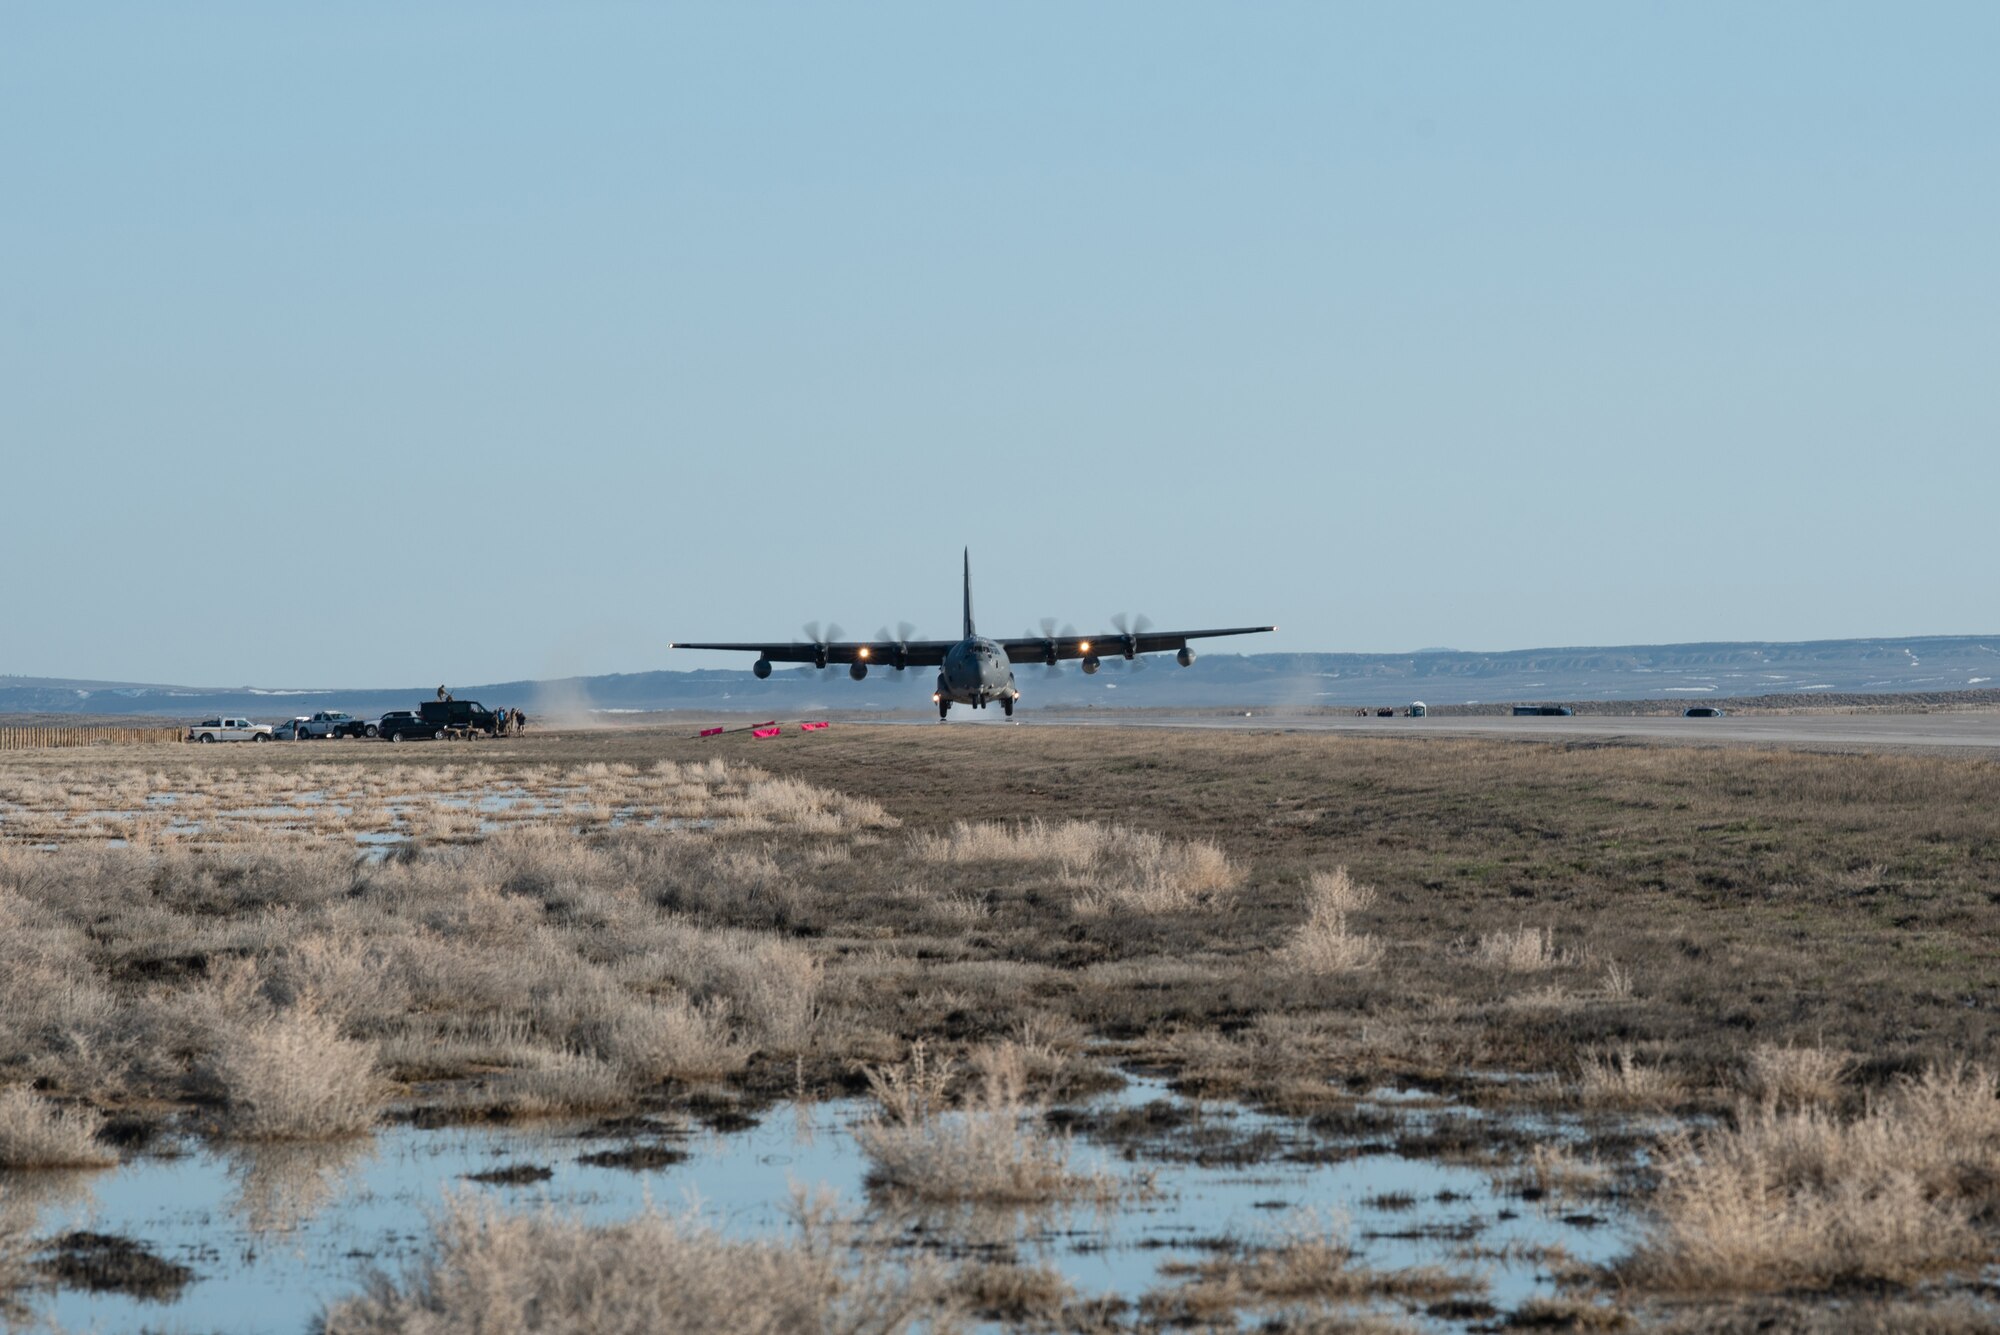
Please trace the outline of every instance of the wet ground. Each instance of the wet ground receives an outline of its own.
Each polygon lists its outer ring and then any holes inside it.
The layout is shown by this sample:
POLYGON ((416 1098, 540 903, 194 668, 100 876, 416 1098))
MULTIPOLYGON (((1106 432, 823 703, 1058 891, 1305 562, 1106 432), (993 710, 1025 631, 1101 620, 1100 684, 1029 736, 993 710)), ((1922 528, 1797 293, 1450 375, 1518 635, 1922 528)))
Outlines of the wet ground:
MULTIPOLYGON (((140 1291, 67 1283, 36 1306, 69 1328, 123 1329, 145 1325, 220 1332, 303 1329, 326 1302, 354 1289, 370 1266, 394 1271, 426 1243, 429 1213, 452 1192, 492 1193, 519 1209, 550 1205, 600 1221, 627 1216, 650 1202, 741 1236, 785 1231, 795 1189, 826 1188, 895 1246, 932 1248, 950 1258, 1001 1257, 1054 1265, 1082 1294, 1135 1297, 1164 1283, 1162 1269, 1208 1257, 1223 1238, 1252 1243, 1345 1224, 1361 1264, 1382 1271, 1434 1264, 1485 1281, 1473 1294, 1503 1311, 1553 1289, 1552 1263, 1607 1261, 1632 1245, 1634 1224, 1612 1195, 1552 1198, 1479 1168, 1404 1156, 1393 1139, 1492 1121, 1486 1115, 1384 1090, 1355 1104, 1351 1117, 1316 1124, 1181 1098, 1153 1079, 1134 1079, 1116 1094, 1050 1111, 1049 1124, 1072 1136, 1078 1166, 1103 1165, 1137 1188, 1122 1204, 983 1216, 902 1215, 869 1199, 853 1127, 870 1112, 860 1100, 777 1107, 752 1125, 726 1132, 661 1118, 497 1129, 389 1127, 369 1139, 324 1145, 214 1147, 164 1138, 117 1169, 89 1174, 0 1175, 0 1191, 34 1194, 42 1238, 74 1233, 119 1240, 192 1277, 140 1291)), ((1561 1143, 1576 1131, 1557 1122, 1509 1122, 1504 1134, 1561 1143)), ((1434 1315, 1424 1324, 1457 1329, 1466 1320, 1434 1315)))

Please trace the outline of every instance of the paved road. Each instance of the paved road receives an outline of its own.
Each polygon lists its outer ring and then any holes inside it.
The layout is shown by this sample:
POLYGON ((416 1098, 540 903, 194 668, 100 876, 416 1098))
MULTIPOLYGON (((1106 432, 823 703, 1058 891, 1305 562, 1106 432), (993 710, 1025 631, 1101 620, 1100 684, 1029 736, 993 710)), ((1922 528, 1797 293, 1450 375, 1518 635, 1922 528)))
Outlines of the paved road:
POLYGON ((1627 716, 1529 717, 1432 717, 1420 719, 1287 714, 1281 711, 1256 711, 1240 717, 1151 713, 1121 716, 1112 712, 1098 717, 1050 716, 1030 719, 1024 710, 1023 719, 1041 725, 1156 727, 1203 729, 1325 731, 1360 735, 1509 737, 1542 741, 1585 738, 1643 743, 1738 744, 1841 749, 1920 749, 1951 748, 2000 751, 2000 712, 1848 715, 1740 715, 1709 719, 1627 716))

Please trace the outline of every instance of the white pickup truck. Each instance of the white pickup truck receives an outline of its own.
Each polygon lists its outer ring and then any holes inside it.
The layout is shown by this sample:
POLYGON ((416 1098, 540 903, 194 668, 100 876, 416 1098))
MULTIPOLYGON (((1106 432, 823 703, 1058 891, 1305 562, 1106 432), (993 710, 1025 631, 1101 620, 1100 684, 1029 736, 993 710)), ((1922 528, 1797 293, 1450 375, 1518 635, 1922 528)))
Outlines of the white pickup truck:
POLYGON ((273 729, 268 725, 256 724, 247 719, 226 717, 206 720, 188 729, 187 741, 210 743, 226 741, 242 741, 265 742, 271 740, 273 729))
POLYGON ((315 713, 298 724, 296 731, 298 738, 337 738, 360 737, 365 735, 367 727, 365 722, 341 711, 323 711, 315 713))

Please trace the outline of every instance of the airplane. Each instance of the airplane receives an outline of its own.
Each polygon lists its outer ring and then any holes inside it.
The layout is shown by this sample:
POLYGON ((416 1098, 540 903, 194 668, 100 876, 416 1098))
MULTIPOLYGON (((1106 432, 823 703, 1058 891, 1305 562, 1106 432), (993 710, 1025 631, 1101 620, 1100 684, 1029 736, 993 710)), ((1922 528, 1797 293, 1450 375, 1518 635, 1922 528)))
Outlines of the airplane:
POLYGON ((821 640, 815 628, 808 628, 809 642, 719 643, 670 642, 669 648, 758 653, 751 670, 760 680, 770 677, 774 662, 810 663, 819 668, 845 663, 853 680, 863 680, 871 666, 940 668, 933 698, 943 722, 955 702, 981 708, 997 701, 1009 718, 1021 696, 1012 671, 1014 663, 1039 662, 1053 666, 1063 659, 1079 659, 1083 673, 1096 674, 1106 656, 1134 659, 1140 654, 1174 650, 1181 667, 1191 666, 1197 658, 1188 640, 1276 631, 1276 625, 1183 631, 1153 631, 1142 621, 1102 635, 1031 635, 1018 639, 995 639, 979 635, 974 626, 968 547, 964 560, 963 638, 955 641, 885 637, 874 641, 821 640))

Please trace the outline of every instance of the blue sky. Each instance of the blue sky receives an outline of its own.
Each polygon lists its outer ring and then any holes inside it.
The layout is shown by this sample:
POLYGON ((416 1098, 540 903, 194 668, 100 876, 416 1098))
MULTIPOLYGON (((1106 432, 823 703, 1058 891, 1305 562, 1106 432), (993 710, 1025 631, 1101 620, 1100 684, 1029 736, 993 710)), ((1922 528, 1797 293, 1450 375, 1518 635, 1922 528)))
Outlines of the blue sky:
POLYGON ((971 545, 982 629, 1009 634, 1046 615, 1089 629, 1126 608, 1181 626, 1278 621, 1268 650, 1389 650, 1995 631, 2000 344, 2000 9, 1990 5, 631 5, 69 6, 0 4, 0 567, 7 571, 0 672, 223 684, 391 684, 729 664, 666 654, 667 640, 791 635, 807 619, 955 632, 958 549, 971 545))

